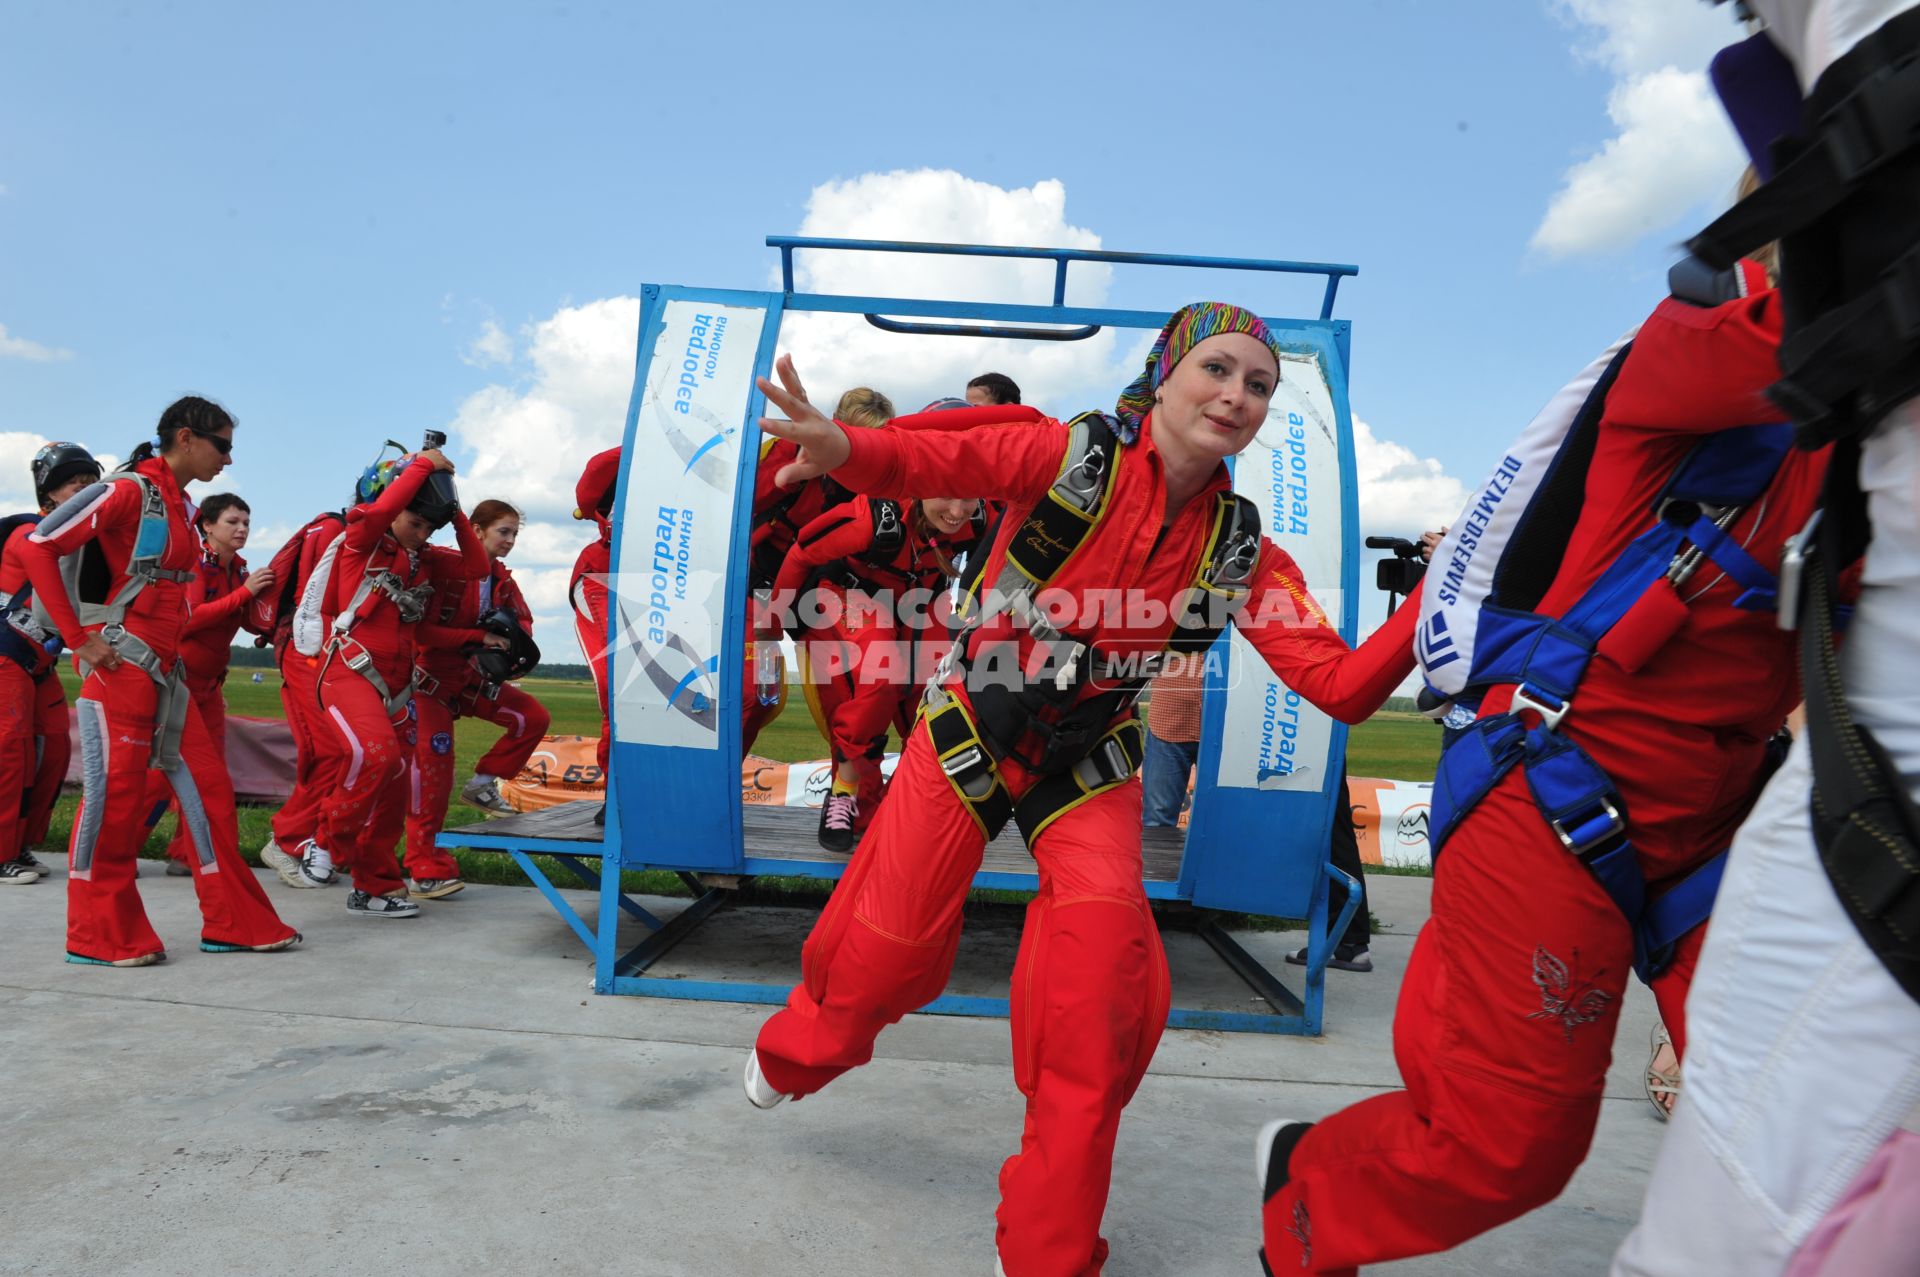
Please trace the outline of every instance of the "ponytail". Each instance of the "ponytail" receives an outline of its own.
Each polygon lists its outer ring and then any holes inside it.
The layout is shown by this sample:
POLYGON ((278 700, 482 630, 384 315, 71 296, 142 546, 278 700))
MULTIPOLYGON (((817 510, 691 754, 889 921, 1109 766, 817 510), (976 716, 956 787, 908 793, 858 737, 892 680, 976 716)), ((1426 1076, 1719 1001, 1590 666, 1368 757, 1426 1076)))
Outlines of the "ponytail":
POLYGON ((150 459, 157 455, 157 449, 154 440, 143 441, 134 448, 125 461, 115 468, 114 473, 129 472, 141 463, 150 459))

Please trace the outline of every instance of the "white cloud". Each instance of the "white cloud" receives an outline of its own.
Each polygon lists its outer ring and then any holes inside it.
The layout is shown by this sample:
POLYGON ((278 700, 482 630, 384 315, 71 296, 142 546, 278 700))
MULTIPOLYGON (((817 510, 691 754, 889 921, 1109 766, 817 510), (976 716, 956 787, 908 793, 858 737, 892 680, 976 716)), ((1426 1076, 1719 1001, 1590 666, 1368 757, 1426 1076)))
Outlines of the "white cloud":
MULTIPOLYGON (((526 357, 534 372, 531 384, 522 389, 493 384, 467 398, 447 428, 452 441, 474 455, 457 473, 462 499, 469 508, 486 497, 508 500, 527 515, 510 563, 531 607, 552 661, 569 662, 583 659, 555 635, 571 635, 565 588, 574 558, 593 535, 587 524, 572 521, 574 485, 588 456, 620 443, 632 380, 639 310, 637 298, 617 297, 564 308, 527 330, 526 357)), ((506 363, 518 353, 502 332, 506 363)))
POLYGON ((493 319, 487 319, 483 324, 481 331, 461 356, 462 361, 472 366, 482 368, 506 364, 512 361, 514 353, 513 340, 493 319))
MULTIPOLYGON (((829 407, 844 389, 865 383, 886 392, 901 411, 912 411, 935 398, 961 395, 969 379, 990 369, 1010 375, 1022 388, 1024 401, 1060 417, 1110 404, 1115 391, 1133 375, 1117 349, 1124 339, 1108 329, 1085 341, 1062 342, 898 335, 879 331, 857 315, 795 314, 782 326, 781 347, 793 353, 811 397, 829 407)), ((1095 249, 1102 243, 1098 234, 1067 222, 1065 185, 1054 179, 1008 190, 949 170, 919 169, 870 174, 813 188, 799 234, 810 236, 1095 249)), ((796 255, 796 286, 803 291, 860 295, 1049 303, 1055 270, 1051 263, 974 257, 803 251, 796 255)), ((1110 267, 1082 264, 1070 270, 1067 301, 1077 305, 1103 305, 1111 279, 1110 267)))
MULTIPOLYGON (((458 480, 467 505, 489 496, 510 500, 528 515, 510 563, 531 605, 551 660, 576 661, 566 589, 572 563, 592 533, 572 518, 574 484, 588 455, 619 442, 633 376, 639 302, 621 296, 564 308, 523 332, 524 350, 498 329, 497 365, 525 357, 533 372, 530 385, 490 385, 466 399, 447 429, 464 456, 458 480)), ((1003 371, 1021 384, 1026 401, 1062 417, 1092 407, 1106 407, 1137 370, 1154 334, 1108 330, 1087 341, 1068 343, 896 335, 880 332, 858 316, 790 314, 781 330, 780 348, 792 352, 814 400, 828 406, 851 385, 874 384, 907 412, 936 397, 961 394, 967 380, 985 370, 1003 371)), ((818 236, 1098 248, 1099 235, 1066 220, 1066 188, 1056 180, 1008 190, 949 171, 921 170, 866 175, 814 188, 799 233, 818 236)), ((1048 302, 1053 282, 1051 264, 911 255, 802 252, 796 258, 797 287, 804 291, 864 295, 1048 302)), ((1464 501, 1463 488, 1433 460, 1376 437, 1356 421, 1363 521, 1368 528, 1409 534, 1451 520, 1464 501)), ((1110 278, 1104 267, 1070 274, 1070 302, 1103 305, 1110 278)))
POLYGON ((1449 525, 1465 505, 1465 487, 1459 479, 1447 474, 1438 459, 1418 456, 1410 447, 1392 441, 1379 439, 1366 421, 1355 416, 1353 425, 1361 534, 1397 535, 1414 538, 1421 532, 1449 525))
POLYGON ((38 434, 15 431, 0 431, 0 516, 38 509, 31 479, 31 462, 36 453, 49 441, 38 434))
POLYGON ((1616 250, 1681 221, 1688 213, 1728 199, 1745 157, 1703 70, 1715 52, 1740 37, 1724 13, 1710 6, 1658 0, 1563 0, 1555 7, 1565 20, 1582 28, 1586 41, 1574 50, 1579 57, 1606 66, 1614 76, 1607 111, 1618 131, 1595 154, 1569 168, 1531 241, 1531 248, 1556 257, 1616 250))
POLYGON ((23 338, 10 335, 5 325, 0 323, 0 358, 14 358, 34 362, 51 362, 68 360, 74 358, 74 351, 49 346, 23 338))

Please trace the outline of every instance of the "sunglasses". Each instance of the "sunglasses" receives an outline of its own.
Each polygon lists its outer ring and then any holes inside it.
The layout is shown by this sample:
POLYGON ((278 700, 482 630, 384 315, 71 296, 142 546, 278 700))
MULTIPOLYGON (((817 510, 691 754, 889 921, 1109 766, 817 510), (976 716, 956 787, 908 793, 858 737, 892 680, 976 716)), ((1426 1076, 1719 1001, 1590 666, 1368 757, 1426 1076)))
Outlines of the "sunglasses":
POLYGON ((206 431, 189 427, 194 435, 209 442, 221 456, 229 458, 232 454, 232 443, 231 439, 206 431))

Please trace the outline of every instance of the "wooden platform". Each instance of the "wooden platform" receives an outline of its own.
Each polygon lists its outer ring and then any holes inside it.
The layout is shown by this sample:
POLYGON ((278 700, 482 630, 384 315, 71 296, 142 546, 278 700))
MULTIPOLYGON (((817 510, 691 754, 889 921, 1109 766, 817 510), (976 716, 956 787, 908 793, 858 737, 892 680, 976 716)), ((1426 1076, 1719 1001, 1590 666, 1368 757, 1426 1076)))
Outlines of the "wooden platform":
MULTIPOLYGON (((582 800, 532 812, 500 817, 443 831, 441 845, 495 849, 530 841, 581 843, 577 855, 595 856, 604 830, 593 822, 601 803, 582 800)), ((819 816, 814 809, 747 805, 743 811, 745 855, 750 858, 833 864, 843 863, 849 858, 820 848, 816 840, 819 816)), ((1142 830, 1145 882, 1177 882, 1186 841, 1184 830, 1158 828, 1142 830)), ((1011 825, 985 849, 982 872, 1033 874, 1037 869, 1016 827, 1011 825)))

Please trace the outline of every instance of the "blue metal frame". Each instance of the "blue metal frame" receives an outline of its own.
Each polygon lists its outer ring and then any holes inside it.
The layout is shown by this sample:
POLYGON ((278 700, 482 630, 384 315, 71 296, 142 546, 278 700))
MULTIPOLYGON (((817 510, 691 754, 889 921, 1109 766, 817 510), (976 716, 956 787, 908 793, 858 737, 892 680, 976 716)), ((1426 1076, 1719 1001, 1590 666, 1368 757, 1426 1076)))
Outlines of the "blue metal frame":
MULTIPOLYGON (((1346 387, 1351 325, 1331 317, 1339 281, 1358 272, 1345 264, 1078 250, 768 236, 767 243, 781 252, 783 293, 644 286, 634 382, 622 436, 626 457, 633 458, 640 410, 665 302, 688 299, 758 309, 766 313, 754 369, 768 371, 785 312, 859 313, 887 331, 1074 341, 1108 326, 1155 330, 1165 322, 1165 312, 1067 306, 1067 274, 1073 262, 1208 268, 1324 276, 1326 283, 1319 318, 1269 321, 1321 356, 1335 403, 1342 474, 1353 474, 1351 423, 1346 387), (1056 265, 1051 306, 795 293, 792 256, 798 249, 908 253, 1048 260, 1056 265)), ((673 920, 663 921, 624 893, 620 874, 627 867, 670 868, 697 889, 691 871, 838 879, 843 863, 744 856, 740 806, 728 801, 723 826, 702 837, 654 845, 645 856, 628 857, 620 814, 624 806, 653 796, 625 792, 637 782, 644 790, 670 792, 686 766, 709 765, 708 751, 621 742, 615 734, 607 776, 606 824, 600 842, 478 835, 442 835, 443 844, 507 851, 595 957, 596 992, 761 1003, 783 1002, 790 988, 746 982, 662 980, 641 973, 725 902, 728 892, 705 889, 673 920), (550 855, 590 887, 597 878, 582 862, 599 858, 597 925, 588 926, 532 857, 550 855), (616 930, 623 911, 649 928, 649 938, 623 955, 616 930)), ((1348 878, 1348 903, 1330 932, 1326 916, 1331 865, 1320 862, 1304 869, 1309 940, 1304 995, 1297 998, 1209 920, 1200 933, 1274 1008, 1273 1015, 1175 1009, 1168 1020, 1175 1027, 1300 1034, 1322 1031, 1325 964, 1358 903, 1358 887, 1348 878)), ((757 389, 750 396, 741 435, 719 670, 718 754, 730 762, 739 756, 739 716, 731 703, 744 657, 744 566, 751 522, 751 491, 763 401, 757 389)), ((1357 622, 1357 516, 1351 493, 1342 493, 1341 631, 1351 642, 1357 622)), ((1238 796, 1320 803, 1303 831, 1316 833, 1309 845, 1324 848, 1334 801, 1330 777, 1321 794, 1258 795, 1255 791, 1225 791, 1238 796)), ((1192 901, 1202 865, 1190 843, 1179 882, 1146 882, 1149 899, 1192 901)), ((1005 999, 944 996, 921 1009, 930 1014, 1006 1015, 1005 999)), ((1202 768, 1219 755, 1222 714, 1210 703, 1203 719, 1202 768)), ((1038 885, 1033 874, 980 872, 975 886, 1030 891, 1038 885)), ((1276 912, 1276 892, 1259 901, 1213 903, 1241 911, 1276 912)), ((612 536, 614 571, 624 562, 625 520, 618 519, 612 536)), ((618 609, 610 609, 608 644, 622 632, 618 609)), ((1330 750, 1344 750, 1345 729, 1336 724, 1330 750)), ((1289 913, 1300 899, 1298 889, 1285 894, 1289 913)))

